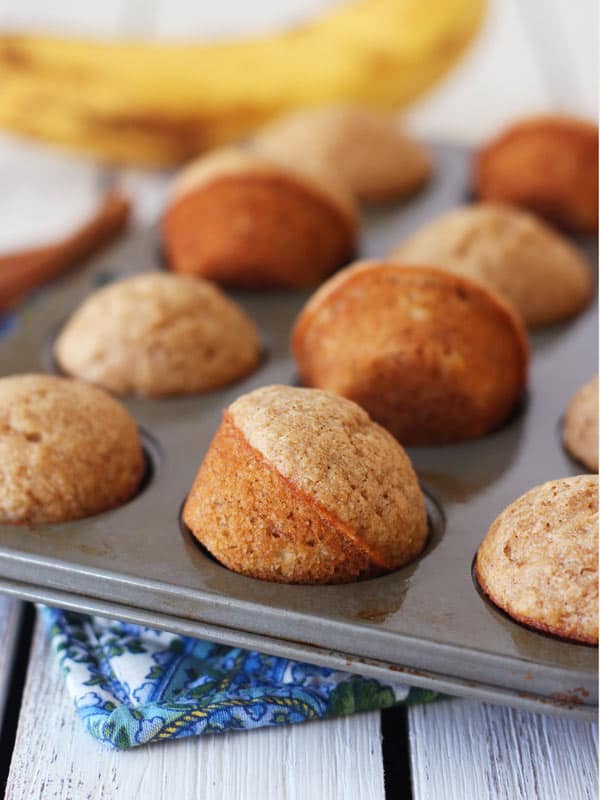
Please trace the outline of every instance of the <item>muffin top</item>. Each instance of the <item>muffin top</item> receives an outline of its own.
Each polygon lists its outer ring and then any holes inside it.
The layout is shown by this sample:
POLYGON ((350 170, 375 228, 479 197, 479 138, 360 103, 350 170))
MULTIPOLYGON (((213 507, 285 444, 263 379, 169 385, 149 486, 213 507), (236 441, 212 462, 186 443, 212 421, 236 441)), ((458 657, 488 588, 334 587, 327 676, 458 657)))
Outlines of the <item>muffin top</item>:
POLYGON ((300 164, 303 169, 309 168, 317 172, 322 169, 338 177, 358 199, 377 202, 407 195, 421 186, 431 173, 431 158, 425 148, 405 134, 397 125, 392 114, 370 108, 352 105, 318 107, 294 112, 274 121, 257 134, 250 142, 250 147, 259 153, 280 163, 300 164))
POLYGON ((209 391, 229 383, 253 370, 259 362, 260 344, 256 328, 240 307, 211 283, 198 278, 153 272, 113 283, 92 293, 66 323, 55 344, 55 357, 62 371, 100 385, 116 393, 155 396, 181 394, 209 391))
POLYGON ((144 470, 144 459, 135 421, 120 403, 101 390, 83 383, 47 375, 25 374, 0 379, 0 521, 6 523, 37 523, 66 521, 92 515, 119 505, 131 497, 139 486, 144 470))
POLYGON ((516 619, 526 624, 566 638, 588 643, 598 642, 598 477, 584 475, 551 481, 532 489, 507 507, 493 523, 478 552, 476 563, 476 572, 480 585, 495 603, 516 619))
POLYGON ((226 180, 234 180, 240 176, 271 177, 287 180, 332 203, 353 227, 357 224, 357 215, 355 205, 351 195, 343 183, 330 173, 326 167, 321 171, 304 168, 293 162, 281 164, 265 155, 248 150, 244 150, 231 147, 214 150, 189 163, 177 174, 170 187, 170 201, 173 206, 188 194, 207 187, 214 183, 226 180))
POLYGON ((563 440, 566 447, 569 452, 591 470, 598 472, 598 375, 577 391, 570 401, 565 414, 563 432, 563 440))
POLYGON ((435 268, 406 266, 392 262, 362 261, 336 274, 314 294, 299 315, 292 336, 293 351, 303 383, 354 399, 404 444, 440 444, 472 438, 489 433, 505 419, 525 386, 527 376, 528 346, 524 329, 509 306, 478 284, 435 268))
POLYGON ((481 149, 475 161, 474 189, 477 196, 484 200, 493 200, 518 205, 534 211, 560 227, 576 232, 592 232, 598 230, 598 126, 589 121, 566 116, 546 115, 522 120, 506 129, 481 149))
POLYGON ((424 226, 393 251, 390 257, 406 264, 432 264, 479 282, 499 294, 515 308, 526 324, 532 327, 549 324, 568 317, 581 310, 590 299, 592 290, 591 270, 578 249, 565 238, 528 212, 502 205, 481 203, 458 208, 446 213, 424 226))
POLYGON ((228 408, 229 416, 251 446, 285 477, 324 509, 355 530, 367 544, 382 555, 388 563, 396 563, 407 550, 407 539, 413 539, 415 553, 420 550, 427 536, 427 525, 423 497, 410 461, 404 450, 387 431, 372 421, 366 412, 353 402, 323 391, 274 385, 261 388, 241 397, 228 408))
POLYGON ((438 335, 447 333, 458 344, 465 344, 473 351, 482 351, 481 336, 496 338, 498 327, 505 332, 512 352, 512 362, 516 359, 524 383, 529 351, 527 339, 518 318, 506 303, 477 284, 449 274, 437 268, 367 260, 357 262, 333 276, 314 293, 299 315, 293 333, 294 351, 301 351, 306 333, 319 340, 321 353, 335 354, 340 338, 348 334, 357 350, 383 355, 405 341, 407 332, 411 333, 410 350, 417 341, 419 354, 424 358, 428 349, 458 369, 464 366, 463 359, 452 356, 452 341, 445 341, 441 351, 434 341, 438 335), (465 316, 465 310, 470 310, 474 318, 468 323, 465 316), (478 324, 478 336, 474 336, 471 325, 478 324))

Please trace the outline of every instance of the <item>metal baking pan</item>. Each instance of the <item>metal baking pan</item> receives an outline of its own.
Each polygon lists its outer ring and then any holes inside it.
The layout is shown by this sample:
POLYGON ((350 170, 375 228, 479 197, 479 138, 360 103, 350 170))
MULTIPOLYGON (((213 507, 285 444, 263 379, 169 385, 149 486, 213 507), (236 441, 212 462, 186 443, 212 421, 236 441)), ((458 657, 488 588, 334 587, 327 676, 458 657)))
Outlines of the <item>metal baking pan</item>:
MULTIPOLYGON (((584 471, 561 448, 560 420, 571 394, 596 371, 597 307, 592 307, 573 321, 533 334, 529 391, 525 400, 501 429, 479 440, 456 445, 408 449, 428 498, 431 537, 421 558, 391 575, 359 583, 336 586, 292 586, 268 583, 234 574, 207 555, 180 525, 179 510, 220 420, 221 411, 240 394, 269 383, 295 383, 297 379, 288 344, 290 328, 309 292, 234 294, 261 329, 267 356, 255 374, 226 389, 202 396, 161 400, 128 399, 124 401, 139 423, 150 464, 144 491, 123 507, 85 520, 50 526, 0 526, 0 590, 16 596, 110 616, 356 672, 524 708, 594 718, 597 710, 597 650, 540 634, 515 623, 480 596, 470 574, 473 557, 492 520, 507 504, 538 483, 584 471)), ((153 231, 134 235, 104 256, 43 292, 30 302, 0 341, 0 374, 53 370, 51 343, 64 319, 96 285, 133 273, 160 267, 158 235, 153 231)), ((435 147, 436 174, 429 188, 409 203, 366 214, 362 253, 379 257, 426 220, 467 199, 469 153, 461 148, 435 147)), ((595 258, 595 243, 587 242, 588 254, 595 258)))

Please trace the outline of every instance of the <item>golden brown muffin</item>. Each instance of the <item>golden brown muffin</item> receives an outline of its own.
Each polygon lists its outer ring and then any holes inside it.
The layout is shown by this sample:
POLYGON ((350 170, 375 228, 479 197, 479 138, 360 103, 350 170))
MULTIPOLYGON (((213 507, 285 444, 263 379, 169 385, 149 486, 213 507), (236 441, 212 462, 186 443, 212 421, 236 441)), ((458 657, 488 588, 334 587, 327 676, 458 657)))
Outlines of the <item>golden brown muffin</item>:
POLYGON ((403 198, 412 194, 426 183, 431 173, 431 157, 426 149, 400 130, 392 114, 366 107, 347 105, 321 107, 294 112, 279 119, 264 128, 249 144, 253 150, 279 163, 300 166, 318 174, 323 169, 339 177, 358 200, 370 202, 380 202, 403 198))
POLYGON ((572 456, 594 472, 598 472, 598 438, 599 434, 598 423, 598 376, 581 387, 572 398, 566 410, 563 429, 563 443, 572 456))
POLYGON ((371 577, 400 567, 420 554, 427 539, 427 523, 423 497, 408 456, 397 442, 354 403, 321 391, 269 385, 238 398, 228 409, 201 466, 183 511, 183 519, 193 533, 221 563, 233 570, 256 578, 287 583, 340 583, 371 577))
POLYGON ((208 278, 224 285, 251 288, 283 288, 304 287, 316 284, 351 257, 356 247, 358 224, 352 198, 343 190, 334 188, 330 181, 321 181, 288 167, 277 166, 256 155, 231 150, 216 152, 203 157, 186 168, 174 182, 170 202, 162 223, 164 247, 169 265, 175 271, 208 278))
POLYGON ((292 339, 293 351, 303 385, 322 388, 352 399, 366 409, 372 418, 390 430, 403 444, 437 444, 467 440, 491 432, 507 417, 525 387, 528 357, 527 337, 518 319, 507 305, 478 285, 444 271, 427 267, 408 267, 390 262, 360 262, 333 277, 314 294, 297 319, 292 339))
POLYGON ((54 352, 57 363, 65 373, 100 385, 116 393, 160 396, 206 392, 228 384, 248 374, 257 367, 260 357, 260 344, 256 327, 240 308, 215 286, 201 279, 160 273, 147 273, 114 283, 91 294, 67 322, 55 344, 54 352))
POLYGON ((587 121, 561 116, 542 116, 521 121, 507 129, 481 149, 476 160, 474 178, 474 193, 482 200, 495 201, 521 206, 539 214, 552 223, 574 232, 593 232, 598 230, 598 126, 587 121))
POLYGON ((444 269, 481 283, 501 296, 514 307, 528 326, 535 327, 552 324, 577 314, 590 300, 592 292, 592 273, 581 252, 564 237, 530 213, 506 206, 482 203, 457 208, 438 217, 411 236, 390 254, 390 258, 405 264, 435 264, 444 269))
POLYGON ((25 374, 0 379, 0 523, 39 523, 62 522, 93 515, 120 505, 132 497, 138 489, 144 470, 144 458, 135 421, 121 404, 100 389, 75 381, 47 375, 25 374))
POLYGON ((477 554, 475 573, 481 587, 494 603, 519 622, 570 640, 591 644, 598 644, 598 477, 586 475, 551 481, 532 489, 508 506, 492 524, 477 554))

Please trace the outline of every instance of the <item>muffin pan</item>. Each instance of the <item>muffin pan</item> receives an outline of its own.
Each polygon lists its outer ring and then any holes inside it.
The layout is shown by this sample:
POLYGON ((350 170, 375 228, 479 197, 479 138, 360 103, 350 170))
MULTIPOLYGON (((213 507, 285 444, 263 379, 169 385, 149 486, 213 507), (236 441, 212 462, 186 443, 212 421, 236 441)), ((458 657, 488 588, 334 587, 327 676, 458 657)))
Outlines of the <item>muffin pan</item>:
MULTIPOLYGON (((256 373, 234 385, 207 395, 165 400, 125 399, 127 406, 139 423, 149 464, 146 485, 134 499, 122 507, 85 520, 50 526, 0 526, 0 590, 28 599, 104 615, 376 677, 535 710, 593 718, 597 711, 597 649, 555 639, 516 624, 482 597, 470 576, 473 557, 491 522, 502 509, 528 489, 547 480, 584 472, 563 450, 558 423, 573 392, 597 371, 597 307, 593 306, 572 321, 531 335, 532 358, 528 396, 503 427, 485 438, 457 445, 408 449, 426 494, 432 536, 420 559, 387 577, 339 586, 293 586, 268 583, 231 573, 204 552, 180 524, 180 509, 220 418, 221 410, 241 394, 264 384, 298 382, 288 344, 291 323, 311 292, 233 294, 259 326, 266 354, 256 373)), ((35 297, 15 319, 4 320, 5 333, 0 340, 0 372, 52 371, 51 342, 64 319, 93 288, 106 281, 159 266, 159 241, 155 231, 133 235, 106 255, 35 297)), ((378 257, 431 217, 467 199, 470 152, 446 146, 435 148, 436 170, 431 186, 407 204, 366 213, 362 253, 378 257)), ((582 244, 595 259, 595 241, 582 244)))

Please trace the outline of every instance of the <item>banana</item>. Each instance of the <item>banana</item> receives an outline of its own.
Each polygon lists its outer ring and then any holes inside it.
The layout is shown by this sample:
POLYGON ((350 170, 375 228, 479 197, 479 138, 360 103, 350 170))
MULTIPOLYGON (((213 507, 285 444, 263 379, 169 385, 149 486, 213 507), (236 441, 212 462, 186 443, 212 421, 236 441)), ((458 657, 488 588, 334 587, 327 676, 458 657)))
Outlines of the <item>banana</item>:
POLYGON ((208 148, 245 135, 275 115, 297 107, 352 100, 387 108, 401 107, 435 83, 451 67, 474 36, 482 17, 484 0, 354 0, 297 29, 236 41, 197 43, 102 42, 34 36, 0 35, 0 127, 82 151, 110 161, 147 166, 165 166, 181 162, 208 148))

